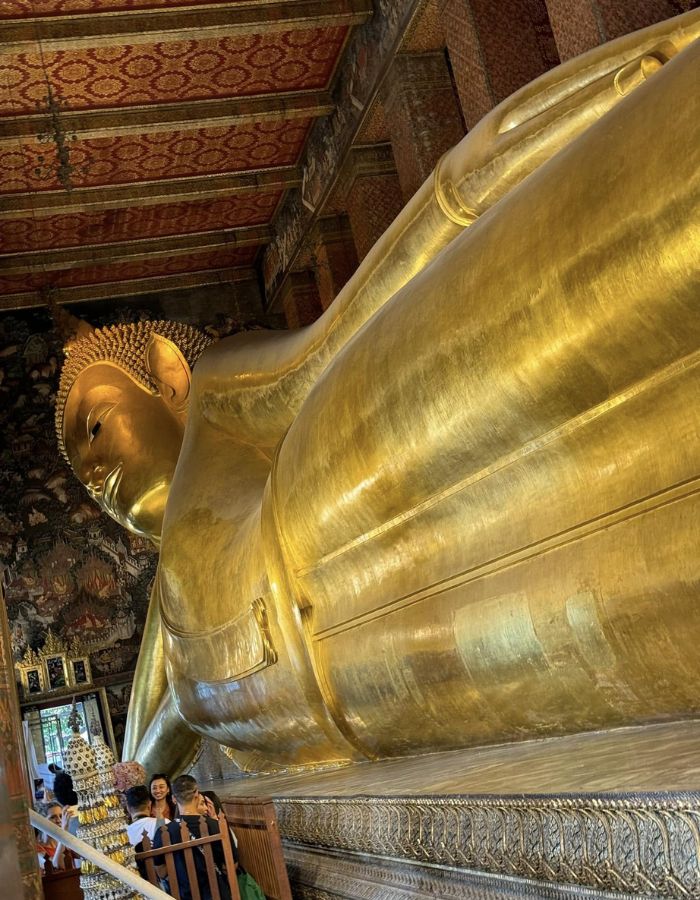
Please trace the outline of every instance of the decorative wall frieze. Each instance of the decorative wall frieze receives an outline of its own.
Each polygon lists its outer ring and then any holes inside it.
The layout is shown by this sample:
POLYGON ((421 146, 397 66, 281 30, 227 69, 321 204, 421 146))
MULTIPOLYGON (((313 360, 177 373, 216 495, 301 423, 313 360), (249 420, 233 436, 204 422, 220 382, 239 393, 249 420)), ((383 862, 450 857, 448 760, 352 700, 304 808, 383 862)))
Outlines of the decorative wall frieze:
MULTIPOLYGON (((216 286, 220 288, 222 296, 233 296, 233 285, 241 285, 249 289, 246 293, 257 293, 256 271, 250 266, 246 267, 212 269, 172 275, 165 274, 150 278, 136 278, 98 284, 91 284, 55 289, 54 295, 59 303, 71 304, 79 302, 105 299, 110 300, 185 290, 195 288, 216 286)), ((0 311, 15 310, 43 306, 45 302, 44 297, 40 292, 33 290, 0 296, 0 311)))
POLYGON ((306 145, 302 161, 303 183, 301 191, 291 190, 275 223, 275 237, 265 251, 263 273, 268 307, 272 308, 285 278, 300 251, 304 236, 333 188, 350 145, 370 107, 407 30, 413 18, 423 6, 423 0, 377 0, 372 18, 354 30, 336 77, 334 94, 335 110, 327 117, 316 121, 306 145))
POLYGON ((340 174, 336 191, 346 193, 352 185, 356 178, 366 176, 396 174, 396 165, 390 141, 377 144, 353 146, 345 161, 340 174))
POLYGON ((502 796, 444 796, 325 798, 279 798, 275 800, 281 835, 292 843, 330 850, 370 855, 514 878, 526 878, 542 883, 645 896, 688 898, 700 896, 700 793, 666 793, 658 794, 609 794, 502 796))

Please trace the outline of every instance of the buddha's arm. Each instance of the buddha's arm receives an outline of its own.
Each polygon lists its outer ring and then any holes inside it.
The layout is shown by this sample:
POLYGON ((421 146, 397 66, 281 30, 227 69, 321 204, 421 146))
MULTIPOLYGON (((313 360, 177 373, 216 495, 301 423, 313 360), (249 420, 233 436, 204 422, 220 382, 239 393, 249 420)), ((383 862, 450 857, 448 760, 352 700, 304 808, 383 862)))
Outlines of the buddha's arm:
POLYGON ((217 425, 234 429, 237 439, 272 448, 286 431, 321 372, 370 317, 419 272, 466 227, 524 179, 570 143, 674 55, 700 36, 700 11, 696 10, 606 44, 551 70, 504 101, 479 123, 443 160, 366 257, 354 275, 325 314, 310 327, 294 332, 247 334, 223 341, 206 352, 195 369, 195 394, 204 416, 217 425))
POLYGON ((148 772, 167 772, 178 773, 185 772, 192 765, 201 744, 201 738, 188 727, 178 712, 170 691, 166 689, 155 712, 140 736, 138 744, 134 749, 132 757, 142 764, 148 772))
POLYGON ((174 710, 168 689, 163 647, 158 578, 155 578, 131 693, 122 755, 124 760, 138 760, 150 771, 176 771, 169 765, 160 765, 162 761, 192 756, 199 739, 184 723, 174 710))

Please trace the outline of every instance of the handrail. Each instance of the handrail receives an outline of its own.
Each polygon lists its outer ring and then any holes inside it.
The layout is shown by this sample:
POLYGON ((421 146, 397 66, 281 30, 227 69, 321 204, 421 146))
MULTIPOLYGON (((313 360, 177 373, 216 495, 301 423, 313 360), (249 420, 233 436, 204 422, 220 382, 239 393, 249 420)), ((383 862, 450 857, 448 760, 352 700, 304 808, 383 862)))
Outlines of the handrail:
POLYGON ((171 896, 141 877, 138 873, 127 868, 113 861, 108 857, 87 843, 74 836, 35 811, 30 808, 29 816, 32 823, 35 827, 49 834, 73 851, 79 856, 87 860, 134 890, 141 896, 150 900, 172 900, 171 896))

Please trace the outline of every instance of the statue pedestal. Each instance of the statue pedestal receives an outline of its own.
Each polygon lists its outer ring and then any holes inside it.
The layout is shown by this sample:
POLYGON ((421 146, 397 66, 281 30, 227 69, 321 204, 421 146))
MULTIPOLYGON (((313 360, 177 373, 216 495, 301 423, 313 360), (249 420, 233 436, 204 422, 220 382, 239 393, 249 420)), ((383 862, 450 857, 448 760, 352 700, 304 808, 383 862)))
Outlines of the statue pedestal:
POLYGON ((214 785, 222 797, 273 796, 295 897, 317 900, 338 897, 384 900, 413 897, 536 897, 700 897, 700 721, 625 729, 357 765, 339 769, 286 775, 244 777, 214 785))

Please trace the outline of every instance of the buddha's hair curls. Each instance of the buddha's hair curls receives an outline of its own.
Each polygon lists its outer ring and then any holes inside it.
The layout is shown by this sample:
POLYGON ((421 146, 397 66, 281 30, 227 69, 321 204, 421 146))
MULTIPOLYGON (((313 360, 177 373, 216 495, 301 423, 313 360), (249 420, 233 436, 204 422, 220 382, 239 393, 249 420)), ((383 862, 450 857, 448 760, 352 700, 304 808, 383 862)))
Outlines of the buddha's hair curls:
POLYGON ((62 368, 56 401, 55 424, 59 448, 64 458, 68 461, 63 432, 65 407, 69 392, 80 373, 89 365, 100 362, 109 362, 117 365, 150 391, 156 392, 157 387, 148 371, 146 363, 146 349, 152 334, 156 334, 169 340, 178 347, 191 369, 203 351, 213 342, 213 338, 191 325, 163 320, 114 325, 94 330, 68 343, 65 348, 66 358, 62 368))

